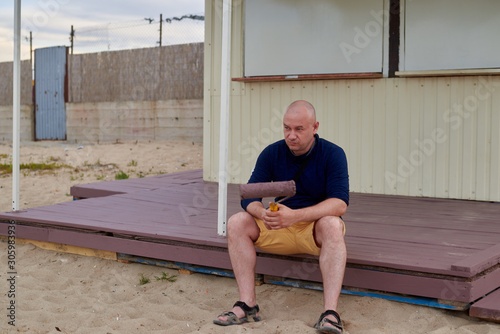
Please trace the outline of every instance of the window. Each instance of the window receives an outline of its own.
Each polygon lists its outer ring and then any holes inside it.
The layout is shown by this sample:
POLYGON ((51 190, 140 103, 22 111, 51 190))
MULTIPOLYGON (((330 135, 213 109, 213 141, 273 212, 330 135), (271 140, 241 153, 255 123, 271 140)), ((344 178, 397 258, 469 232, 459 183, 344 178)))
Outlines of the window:
POLYGON ((500 40, 498 36, 500 29, 500 1, 496 0, 426 0, 410 1, 406 0, 405 5, 405 11, 404 56, 401 70, 408 71, 421 71, 467 69, 496 68, 500 67, 500 40))
POLYGON ((387 18, 384 14, 384 0, 378 0, 266 0, 250 0, 245 2, 244 49, 245 76, 307 75, 322 74, 383 72, 383 43, 387 18))

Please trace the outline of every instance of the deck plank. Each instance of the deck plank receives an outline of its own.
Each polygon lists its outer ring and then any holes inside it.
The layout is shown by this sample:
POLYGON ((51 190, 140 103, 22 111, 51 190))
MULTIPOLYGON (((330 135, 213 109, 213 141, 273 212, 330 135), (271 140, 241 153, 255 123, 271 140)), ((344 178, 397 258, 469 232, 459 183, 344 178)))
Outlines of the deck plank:
POLYGON ((500 324, 500 288, 487 296, 476 302, 470 307, 469 316, 475 317, 490 321, 499 322, 500 324))
POLYGON ((464 271, 475 274, 485 270, 494 266, 500 263, 500 243, 481 251, 477 252, 470 256, 457 262, 452 265, 452 270, 460 271, 464 271))
MULTIPOLYGON (((500 226, 497 218, 500 204, 468 201, 352 193, 348 211, 344 218, 347 226, 346 241, 348 256, 345 282, 355 287, 440 298, 444 294, 452 300, 469 303, 500 286, 500 226)), ((217 235, 217 217, 218 185, 202 181, 202 172, 197 170, 136 179, 102 182, 71 187, 71 194, 77 197, 91 197, 82 200, 8 213, 0 213, 0 233, 6 233, 6 223, 14 219, 18 224, 18 231, 26 238, 37 238, 42 241, 73 243, 77 246, 110 250, 145 257, 177 257, 183 262, 228 269, 229 263, 226 257, 222 264, 217 264, 217 255, 227 257, 227 240, 217 235), (205 260, 201 249, 212 249, 218 250, 205 260)), ((290 278, 321 281, 317 259, 309 256, 273 257, 264 252, 258 252, 259 258, 257 270, 268 275, 286 275, 290 278)), ((228 185, 228 216, 241 210, 238 185, 228 185)))

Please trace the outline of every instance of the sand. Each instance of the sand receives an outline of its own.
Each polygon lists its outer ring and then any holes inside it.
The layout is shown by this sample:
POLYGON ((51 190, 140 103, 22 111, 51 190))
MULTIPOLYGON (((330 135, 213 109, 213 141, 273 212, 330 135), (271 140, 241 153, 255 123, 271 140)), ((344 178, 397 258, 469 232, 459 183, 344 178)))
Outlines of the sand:
MULTIPOLYGON (((15 288, 16 315, 15 326, 9 325, 9 278, 7 264, 7 242, 0 242, 0 333, 264 333, 317 333, 312 327, 322 310, 322 293, 318 291, 265 284, 256 288, 263 321, 225 328, 213 324, 212 320, 221 312, 227 310, 238 297, 235 279, 203 274, 181 274, 176 270, 147 265, 121 262, 42 249, 30 244, 17 244, 15 288), (156 280, 164 275, 175 276, 174 281, 156 280), (150 278, 149 283, 141 285, 141 277, 150 278)), ((66 167, 50 171, 22 171, 20 177, 21 190, 20 209, 71 201, 69 190, 72 185, 114 179, 116 173, 122 171, 131 177, 148 176, 185 170, 202 168, 202 145, 181 141, 139 141, 96 145, 59 142, 22 143, 21 163, 55 163, 66 167)), ((347 295, 341 295, 339 308, 347 333, 432 333, 436 334, 453 333, 500 333, 500 325, 468 317, 465 312, 442 310, 373 298, 347 295)), ((12 177, 3 173, 0 177, 0 212, 11 211, 12 177)), ((0 144, 0 164, 9 163, 12 150, 8 143, 0 144)))

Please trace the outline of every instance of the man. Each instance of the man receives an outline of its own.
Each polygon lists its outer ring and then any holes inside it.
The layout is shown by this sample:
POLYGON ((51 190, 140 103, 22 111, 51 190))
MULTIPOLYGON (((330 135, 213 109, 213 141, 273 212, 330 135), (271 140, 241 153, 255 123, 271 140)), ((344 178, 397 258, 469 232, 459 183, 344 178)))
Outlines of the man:
POLYGON ((305 253, 319 256, 319 263, 322 275, 324 296, 324 312, 314 327, 324 333, 343 333, 340 317, 336 311, 344 274, 346 259, 346 249, 344 241, 345 226, 341 217, 346 211, 349 199, 349 193, 347 163, 344 151, 336 145, 321 138, 317 135, 319 124, 316 120, 314 107, 308 102, 301 100, 292 103, 287 109, 283 118, 284 139, 268 146, 260 155, 248 183, 295 180, 297 190, 296 195, 278 204, 278 211, 272 211, 264 207, 260 199, 241 200, 244 211, 233 215, 228 222, 228 250, 238 286, 240 299, 230 312, 223 313, 213 322, 223 326, 245 323, 252 317, 255 321, 260 321, 259 310, 256 300, 254 278, 256 259, 255 247, 272 253, 283 254, 298 254, 305 253))

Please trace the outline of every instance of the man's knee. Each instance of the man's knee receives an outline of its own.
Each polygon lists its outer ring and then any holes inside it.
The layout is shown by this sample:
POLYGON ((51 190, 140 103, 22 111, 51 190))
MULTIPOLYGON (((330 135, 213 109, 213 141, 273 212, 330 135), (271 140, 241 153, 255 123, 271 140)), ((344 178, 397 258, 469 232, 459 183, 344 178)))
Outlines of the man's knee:
POLYGON ((253 237, 257 230, 258 232, 258 227, 253 216, 246 212, 238 212, 230 217, 228 221, 227 228, 227 233, 229 237, 233 235, 251 234, 253 237))
POLYGON ((248 221, 252 219, 252 216, 248 213, 244 211, 240 212, 238 212, 230 217, 228 221, 228 229, 229 227, 229 226, 236 227, 234 228, 239 227, 242 225, 248 224, 248 221))
POLYGON ((345 226, 343 221, 340 217, 334 216, 328 216, 320 219, 314 224, 316 224, 315 228, 316 236, 318 240, 329 240, 338 238, 343 237, 345 230, 345 226))

